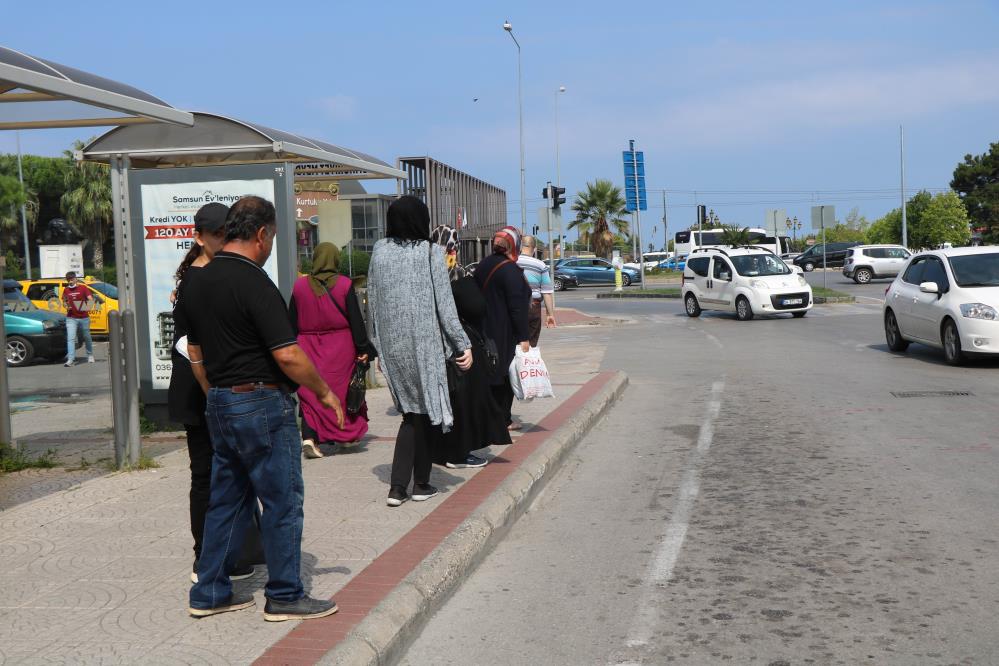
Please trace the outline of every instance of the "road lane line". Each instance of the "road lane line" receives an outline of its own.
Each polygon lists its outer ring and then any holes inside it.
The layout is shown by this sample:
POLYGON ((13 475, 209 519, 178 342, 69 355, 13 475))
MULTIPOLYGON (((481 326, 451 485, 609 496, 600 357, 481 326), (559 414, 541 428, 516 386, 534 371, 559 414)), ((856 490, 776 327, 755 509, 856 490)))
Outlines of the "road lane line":
MULTIPOLYGON (((701 425, 695 449, 691 454, 679 488, 674 510, 665 528, 660 546, 651 562, 644 582, 646 590, 626 642, 628 648, 636 649, 647 646, 656 628, 660 626, 657 591, 670 581, 685 540, 691 515, 699 493, 699 480, 702 463, 712 444, 714 432, 714 423, 720 413, 725 382, 721 380, 713 383, 705 415, 701 425)), ((636 662, 628 659, 611 662, 622 666, 636 662)))

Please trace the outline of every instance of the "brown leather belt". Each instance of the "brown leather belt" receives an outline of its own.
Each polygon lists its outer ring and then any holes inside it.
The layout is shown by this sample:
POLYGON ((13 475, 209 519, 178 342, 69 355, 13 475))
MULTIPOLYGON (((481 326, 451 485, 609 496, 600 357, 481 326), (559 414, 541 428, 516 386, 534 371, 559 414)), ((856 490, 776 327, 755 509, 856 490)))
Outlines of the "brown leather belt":
POLYGON ((256 383, 249 383, 237 385, 229 387, 232 393, 250 393, 262 389, 274 389, 279 390, 282 388, 280 384, 258 382, 256 383))

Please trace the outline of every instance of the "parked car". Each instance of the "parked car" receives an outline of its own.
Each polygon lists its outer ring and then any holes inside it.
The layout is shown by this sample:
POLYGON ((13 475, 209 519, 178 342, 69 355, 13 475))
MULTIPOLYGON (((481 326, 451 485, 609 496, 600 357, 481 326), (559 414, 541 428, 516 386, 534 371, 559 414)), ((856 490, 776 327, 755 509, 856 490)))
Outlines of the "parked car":
POLYGON ((896 277, 912 253, 901 245, 861 245, 849 249, 843 269, 843 275, 859 284, 865 284, 876 278, 892 278, 896 277))
POLYGON ((792 262, 796 265, 801 267, 805 272, 812 272, 815 268, 828 267, 842 267, 845 263, 848 249, 862 244, 858 242, 835 242, 833 243, 817 244, 810 247, 805 251, 793 258, 792 262))
POLYGON ((813 304, 811 288, 803 276, 794 272, 784 261, 767 249, 747 247, 729 249, 709 248, 696 250, 688 256, 682 280, 681 293, 687 316, 698 317, 703 310, 718 310, 735 313, 740 321, 750 320, 757 314, 774 314, 788 311, 796 318, 804 317, 813 304))
POLYGON ((659 267, 662 269, 682 272, 684 270, 686 263, 686 257, 675 258, 677 257, 672 257, 664 262, 660 263, 659 267))
MULTIPOLYGON (((79 282, 94 294, 96 306, 89 314, 92 333, 103 335, 109 333, 108 312, 118 309, 118 291, 115 285, 87 276, 79 282)), ((47 278, 36 280, 21 280, 20 286, 25 295, 40 309, 65 314, 66 311, 62 299, 62 293, 67 283, 62 278, 47 278)))
MULTIPOLYGON (((596 258, 571 258, 556 263, 556 270, 566 275, 574 277, 581 286, 605 284, 615 284, 615 271, 613 265, 607 260, 596 258)), ((622 268, 622 284, 626 286, 640 282, 641 278, 638 270, 627 268, 622 268)))
POLYGON ((886 339, 890 350, 904 352, 912 341, 942 349, 946 361, 953 365, 960 365, 968 354, 999 354, 999 247, 966 247, 922 252, 912 256, 903 271, 887 289, 883 312, 886 339))
POLYGON ((66 324, 64 315, 37 308, 23 293, 20 284, 14 280, 8 279, 3 281, 3 298, 4 322, 6 334, 6 360, 10 367, 21 367, 29 364, 37 357, 43 357, 51 361, 63 360, 66 355, 66 324))
POLYGON ((578 288, 579 284, 578 279, 572 274, 562 271, 556 266, 554 281, 554 287, 555 291, 563 291, 570 288, 578 288))

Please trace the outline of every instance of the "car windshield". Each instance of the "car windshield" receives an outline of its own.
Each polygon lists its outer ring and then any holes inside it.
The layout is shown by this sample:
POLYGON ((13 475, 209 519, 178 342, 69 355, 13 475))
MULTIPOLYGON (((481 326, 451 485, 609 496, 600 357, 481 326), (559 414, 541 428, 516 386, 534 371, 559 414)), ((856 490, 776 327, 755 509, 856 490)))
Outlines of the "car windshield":
POLYGON ((978 254, 948 257, 956 283, 961 287, 994 287, 999 286, 999 253, 984 253, 978 254))
POLYGON ((22 312, 36 310, 38 309, 24 294, 18 287, 9 287, 5 285, 3 292, 3 306, 4 312, 22 312))
POLYGON ((747 255, 731 257, 733 263, 737 272, 742 276, 751 277, 781 275, 787 274, 791 272, 784 262, 775 256, 770 254, 755 254, 753 255, 747 255))
POLYGON ((105 282, 93 282, 86 284, 88 286, 109 298, 117 300, 118 298, 118 291, 116 286, 105 282))

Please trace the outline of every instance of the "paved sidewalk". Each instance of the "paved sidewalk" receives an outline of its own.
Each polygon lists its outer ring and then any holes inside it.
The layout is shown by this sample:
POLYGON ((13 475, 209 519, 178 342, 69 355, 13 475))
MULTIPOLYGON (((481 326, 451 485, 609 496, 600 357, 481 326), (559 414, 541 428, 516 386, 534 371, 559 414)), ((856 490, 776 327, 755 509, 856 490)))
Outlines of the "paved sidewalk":
MULTIPOLYGON (((189 478, 186 451, 178 450, 160 456, 161 469, 84 478, 91 470, 73 472, 38 470, 0 477, 0 507, 10 507, 0 513, 0 662, 9 663, 251 663, 301 623, 269 623, 262 621, 264 570, 243 583, 257 594, 256 609, 196 620, 186 614, 192 556, 188 519, 189 478), (12 488, 21 500, 9 501, 12 488)), ((485 470, 450 470, 434 467, 432 482, 442 490, 442 498, 392 509, 384 506, 397 418, 385 388, 369 391, 370 435, 362 444, 321 460, 303 460, 306 494, 302 571, 307 589, 317 597, 335 596, 355 575, 397 542, 470 478, 485 470)), ((531 425, 539 423, 597 374, 605 349, 588 341, 584 345, 571 325, 542 334, 542 349, 556 382, 557 399, 515 405, 515 413, 531 425)), ((594 322, 579 313, 566 312, 562 324, 586 325, 594 322)), ((492 447, 489 457, 517 448, 517 440, 509 447, 492 447)), ((345 603, 341 613, 349 615, 353 610, 345 603)))

